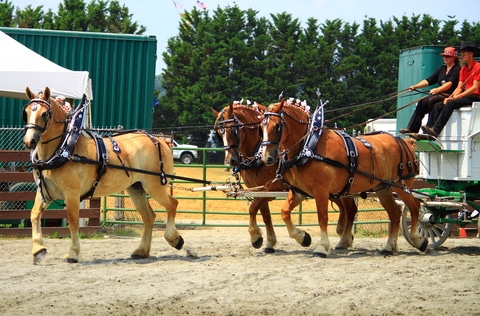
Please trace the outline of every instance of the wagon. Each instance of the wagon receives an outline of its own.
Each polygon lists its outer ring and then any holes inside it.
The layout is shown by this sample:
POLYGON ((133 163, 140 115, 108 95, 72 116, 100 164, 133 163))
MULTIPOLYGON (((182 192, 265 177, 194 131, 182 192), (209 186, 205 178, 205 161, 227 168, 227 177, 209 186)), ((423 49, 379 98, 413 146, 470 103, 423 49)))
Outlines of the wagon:
MULTIPOLYGON (((436 250, 451 234, 453 227, 457 226, 463 228, 468 225, 478 225, 478 213, 480 205, 475 202, 480 196, 480 102, 474 102, 471 107, 464 107, 454 111, 443 131, 435 141, 427 140, 417 140, 416 144, 420 165, 419 178, 425 181, 426 185, 413 191, 415 195, 421 202, 418 231, 429 240, 429 247, 436 250)), ((413 244, 409 237, 410 217, 410 211, 399 202, 403 209, 401 223, 401 231, 408 243, 413 244)))

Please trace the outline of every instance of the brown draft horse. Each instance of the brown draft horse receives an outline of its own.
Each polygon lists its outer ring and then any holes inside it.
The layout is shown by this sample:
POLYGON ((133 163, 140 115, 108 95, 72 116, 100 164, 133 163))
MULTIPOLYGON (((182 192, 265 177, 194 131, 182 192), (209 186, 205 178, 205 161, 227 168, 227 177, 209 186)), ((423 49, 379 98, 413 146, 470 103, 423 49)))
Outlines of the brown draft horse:
MULTIPOLYGON (((173 160, 171 148, 162 140, 142 132, 133 132, 114 136, 112 141, 105 140, 106 153, 110 164, 150 171, 150 174, 128 171, 127 169, 107 167, 105 172, 96 185, 93 196, 103 196, 126 190, 130 196, 144 223, 144 228, 139 247, 130 255, 134 259, 149 257, 155 215, 147 199, 147 193, 167 210, 167 220, 164 237, 173 248, 182 249, 183 239, 176 230, 175 219, 178 201, 169 195, 168 185, 162 184, 158 175, 162 170, 167 174, 173 174, 173 160), (114 143, 119 147, 114 152, 114 143)), ((43 240, 41 228, 41 215, 53 200, 64 200, 66 206, 71 239, 71 245, 65 257, 66 261, 74 263, 78 262, 80 254, 79 231, 79 209, 81 197, 91 190, 98 177, 98 165, 73 162, 72 156, 98 161, 96 140, 82 130, 73 148, 73 154, 61 166, 53 168, 36 168, 33 173, 39 187, 31 213, 34 265, 42 260, 47 251, 43 240)), ((24 108, 25 134, 23 142, 27 148, 32 150, 32 162, 35 155, 41 162, 53 161, 59 150, 61 140, 67 129, 68 116, 51 96, 48 86, 38 99, 27 86, 26 93, 31 102, 24 108)))
MULTIPOLYGON (((371 150, 358 138, 352 138, 358 150, 357 169, 353 175, 349 169, 350 163, 343 138, 333 130, 322 128, 322 133, 316 146, 316 154, 301 166, 288 169, 284 175, 285 180, 294 187, 314 197, 316 203, 318 220, 320 231, 320 240, 313 252, 315 256, 325 257, 331 252, 327 233, 328 217, 328 200, 331 195, 340 195, 347 187, 350 194, 374 191, 390 217, 388 241, 381 251, 382 255, 390 255, 397 251, 397 240, 401 215, 401 211, 392 194, 392 189, 411 211, 412 219, 410 237, 417 248, 424 252, 427 248, 428 242, 417 230, 419 203, 408 190, 413 185, 414 175, 418 169, 412 141, 408 142, 389 134, 363 135, 362 139, 371 144, 371 150)), ((283 155, 287 161, 299 153, 301 143, 308 131, 308 115, 298 107, 288 105, 283 101, 269 106, 262 122, 264 140, 262 144, 262 161, 269 166, 277 163, 279 154, 283 155)), ((294 205, 298 204, 295 194, 289 194, 281 211, 282 213, 289 213, 294 205)), ((304 235, 303 231, 288 226, 290 236, 301 243, 304 235)))
MULTIPOLYGON (((273 191, 286 191, 286 187, 282 181, 276 181, 267 186, 275 178, 277 169, 276 165, 268 166, 262 163, 258 152, 262 138, 259 132, 259 124, 266 107, 256 102, 254 106, 249 106, 234 104, 225 107, 219 112, 212 109, 213 114, 216 118, 214 129, 222 137, 225 150, 225 163, 239 169, 242 178, 246 186, 250 188, 266 185, 264 190, 273 191)), ((269 204, 267 204, 275 198, 255 197, 249 207, 250 220, 249 225, 249 230, 252 246, 257 249, 262 246, 263 240, 261 229, 257 225, 256 216, 259 209, 265 225, 267 236, 266 253, 273 253, 276 242, 276 237, 272 222, 269 204)), ((340 209, 340 215, 337 227, 337 232, 341 238, 335 248, 340 249, 351 248, 353 240, 352 227, 357 210, 354 198, 333 199, 340 209)), ((281 217, 291 232, 296 230, 290 216, 290 212, 284 212, 281 217)), ((311 237, 306 231, 300 245, 307 247, 311 245, 311 237)), ((295 204, 290 205, 292 210, 306 197, 296 193, 295 204)))

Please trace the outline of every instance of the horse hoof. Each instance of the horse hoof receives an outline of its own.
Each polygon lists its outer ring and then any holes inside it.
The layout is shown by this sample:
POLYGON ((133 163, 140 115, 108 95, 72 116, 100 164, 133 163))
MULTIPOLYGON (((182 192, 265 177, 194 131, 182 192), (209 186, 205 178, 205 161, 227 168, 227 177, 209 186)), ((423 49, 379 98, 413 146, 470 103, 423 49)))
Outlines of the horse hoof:
POLYGON ((262 248, 261 247, 263 243, 263 237, 260 237, 260 238, 256 240, 256 241, 252 243, 252 246, 256 249, 262 248))
POLYGON ((38 251, 38 252, 34 254, 33 260, 33 264, 35 265, 39 263, 46 255, 47 254, 47 250, 45 248, 38 251))
POLYGON ((305 234, 303 241, 302 240, 301 246, 305 247, 309 247, 311 244, 311 237, 306 231, 305 234))
POLYGON ((419 250, 422 252, 425 252, 427 250, 428 246, 428 240, 425 238, 422 243, 420 247, 419 246, 419 250))
POLYGON ((389 257, 393 255, 393 252, 392 251, 382 250, 378 253, 381 255, 385 257, 389 257))
POLYGON ((183 245, 184 245, 184 241, 183 237, 180 236, 179 240, 176 246, 175 245, 175 249, 179 250, 182 249, 183 245))
POLYGON ((270 254, 275 253, 275 249, 273 248, 265 248, 264 251, 264 253, 270 254))
POLYGON ((133 260, 138 260, 145 259, 145 258, 144 256, 136 255, 133 254, 129 257, 133 260))
POLYGON ((71 258, 67 258, 66 257, 65 262, 70 263, 78 263, 78 260, 76 259, 71 258))
POLYGON ((324 258, 325 258, 328 256, 324 253, 314 252, 313 255, 313 257, 324 258))

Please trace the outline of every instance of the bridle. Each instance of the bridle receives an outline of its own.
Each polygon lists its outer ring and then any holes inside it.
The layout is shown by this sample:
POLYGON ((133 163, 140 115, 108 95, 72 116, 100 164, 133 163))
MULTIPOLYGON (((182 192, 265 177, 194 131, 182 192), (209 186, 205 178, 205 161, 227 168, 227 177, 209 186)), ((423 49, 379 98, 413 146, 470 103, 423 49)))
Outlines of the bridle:
POLYGON ((235 140, 235 143, 231 145, 223 146, 224 150, 234 149, 240 147, 240 128, 244 126, 237 117, 233 113, 233 117, 229 119, 223 120, 223 110, 221 114, 222 120, 218 121, 219 126, 216 128, 220 131, 218 132, 221 136, 225 134, 227 128, 230 128, 232 134, 235 140), (227 127, 225 123, 233 123, 233 124, 227 127))
MULTIPOLYGON (((279 145, 282 139, 283 133, 283 127, 287 125, 285 125, 285 115, 289 116, 293 120, 300 124, 304 124, 306 125, 310 124, 311 118, 309 117, 307 121, 301 120, 303 119, 298 119, 291 114, 287 111, 284 110, 280 113, 268 111, 263 114, 263 119, 262 124, 267 126, 270 120, 271 116, 280 117, 280 122, 275 123, 274 129, 274 133, 278 135, 278 141, 272 141, 270 140, 266 141, 262 141, 261 146, 274 145, 279 145)), ((308 131, 303 137, 298 140, 295 144, 297 144, 304 140, 309 134, 308 131)), ((289 152, 291 149, 286 149, 282 152, 289 152)))
POLYGON ((24 107, 23 114, 23 120, 25 124, 24 127, 25 130, 31 129, 35 129, 39 131, 40 131, 40 135, 44 133, 48 128, 51 122, 53 115, 51 108, 51 104, 47 101, 42 99, 36 98, 35 99, 31 99, 31 101, 24 107), (37 109, 37 105, 44 106, 47 108, 47 111, 42 114, 42 118, 43 117, 45 122, 45 126, 41 126, 33 123, 27 123, 27 119, 26 108, 31 105, 31 111, 36 111, 37 109))
POLYGON ((262 141, 261 146, 274 145, 279 145, 285 122, 283 112, 282 113, 270 112, 266 112, 262 115, 264 116, 262 124, 266 126, 269 122, 271 116, 279 117, 281 122, 275 123, 274 129, 274 133, 281 136, 279 138, 279 141, 269 141, 271 140, 266 141, 262 141))

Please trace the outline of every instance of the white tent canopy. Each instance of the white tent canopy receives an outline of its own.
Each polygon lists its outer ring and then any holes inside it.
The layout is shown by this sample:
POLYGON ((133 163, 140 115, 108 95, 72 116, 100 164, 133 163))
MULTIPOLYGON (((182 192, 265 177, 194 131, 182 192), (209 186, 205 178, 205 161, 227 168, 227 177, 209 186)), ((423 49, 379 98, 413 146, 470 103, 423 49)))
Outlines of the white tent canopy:
POLYGON ((0 74, 0 97, 4 97, 20 99, 26 99, 25 90, 27 86, 34 92, 43 91, 48 85, 53 95, 63 95, 68 98, 81 99, 84 93, 92 101, 91 83, 89 79, 89 73, 86 71, 72 71, 58 65, 28 48, 1 31, 0 32, 0 74))

